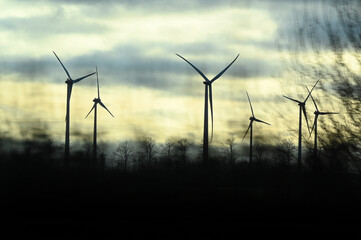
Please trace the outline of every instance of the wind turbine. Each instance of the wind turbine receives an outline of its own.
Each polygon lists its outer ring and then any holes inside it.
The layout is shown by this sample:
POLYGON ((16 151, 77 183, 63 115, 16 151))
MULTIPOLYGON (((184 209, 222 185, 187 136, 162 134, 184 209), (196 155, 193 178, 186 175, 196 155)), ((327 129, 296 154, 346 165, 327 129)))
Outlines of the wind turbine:
MULTIPOLYGON (((315 130, 314 135, 314 151, 316 158, 317 156, 317 122, 319 115, 324 115, 339 114, 335 112, 320 112, 314 99, 312 96, 313 95, 310 95, 313 102, 315 106, 316 110, 314 113, 315 115, 314 123, 311 130, 310 135, 311 136, 313 129, 315 130)), ((309 92, 310 92, 308 88, 306 87, 309 92)))
POLYGON ((309 127, 306 110, 305 106, 306 102, 311 94, 316 85, 319 81, 318 79, 317 81, 314 85, 304 101, 302 102, 298 100, 293 99, 284 95, 282 96, 288 99, 297 103, 298 103, 299 107, 299 129, 298 148, 298 158, 297 160, 298 168, 299 170, 301 166, 302 150, 302 139, 301 141, 302 135, 302 112, 303 112, 307 124, 308 130, 309 132, 309 127))
POLYGON ((66 73, 67 77, 68 77, 66 81, 65 82, 67 85, 67 94, 66 113, 66 122, 65 141, 65 158, 66 164, 68 164, 69 158, 69 136, 70 130, 69 131, 70 122, 69 124, 70 114, 70 101, 73 84, 78 82, 94 74, 95 74, 95 72, 76 79, 72 79, 69 73, 59 58, 53 50, 53 52, 54 54, 60 63, 66 73))
POLYGON ((208 89, 209 91, 209 96, 211 115, 212 127, 212 131, 211 140, 212 142, 213 136, 213 113, 212 92, 212 83, 220 77, 235 61, 238 58, 239 54, 237 56, 230 64, 213 78, 213 79, 209 80, 200 70, 187 60, 179 54, 175 54, 181 58, 194 68, 202 77, 205 81, 203 82, 205 86, 205 95, 204 116, 204 120, 203 141, 203 160, 207 162, 208 160, 208 89))
POLYGON ((246 136, 249 130, 250 130, 250 155, 249 162, 252 163, 252 155, 253 157, 252 147, 253 129, 253 123, 254 121, 262 123, 269 125, 272 125, 268 123, 263 121, 256 118, 255 118, 251 102, 248 94, 246 90, 247 97, 250 105, 252 116, 249 118, 250 122, 249 126, 243 138, 243 140, 246 136))
POLYGON ((97 85, 98 97, 99 98, 94 98, 93 101, 94 102, 93 106, 85 118, 87 118, 90 113, 94 110, 94 123, 93 142, 93 158, 94 162, 96 160, 97 148, 97 104, 100 104, 104 109, 108 111, 111 116, 114 117, 112 114, 102 102, 100 98, 99 84, 98 75, 98 71, 96 66, 97 85))

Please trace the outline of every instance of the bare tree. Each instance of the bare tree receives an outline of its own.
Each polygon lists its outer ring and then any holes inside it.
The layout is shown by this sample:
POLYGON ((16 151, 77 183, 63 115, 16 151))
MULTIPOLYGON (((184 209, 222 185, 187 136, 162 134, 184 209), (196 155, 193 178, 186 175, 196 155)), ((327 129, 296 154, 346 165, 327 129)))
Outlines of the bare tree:
POLYGON ((176 144, 176 140, 174 138, 170 138, 168 139, 167 139, 163 147, 166 153, 167 159, 170 161, 171 160, 172 152, 176 144))
POLYGON ((290 167, 290 163, 291 161, 294 157, 294 153, 297 148, 293 142, 289 139, 285 139, 287 140, 284 140, 280 143, 277 145, 278 153, 278 158, 281 162, 282 165, 285 161, 286 162, 288 167, 290 167))
POLYGON ((150 136, 146 136, 148 137, 142 137, 144 138, 140 139, 140 145, 143 151, 145 159, 147 163, 148 164, 152 164, 155 158, 155 156, 158 152, 158 151, 156 144, 156 139, 150 136))
POLYGON ((185 138, 180 138, 182 139, 178 139, 175 146, 178 151, 179 151, 182 163, 185 165, 187 156, 187 152, 192 144, 192 143, 189 139, 185 138))
POLYGON ((134 150, 134 146, 127 141, 126 141, 119 143, 119 144, 114 153, 115 156, 117 157, 118 167, 123 169, 126 171, 127 171, 129 162, 131 160, 134 150))
POLYGON ((170 167, 171 165, 172 158, 174 153, 174 149, 176 144, 176 139, 172 137, 173 138, 170 138, 166 139, 165 143, 161 145, 162 154, 165 159, 167 166, 170 167))
POLYGON ((224 151, 226 155, 227 161, 231 167, 232 166, 235 164, 236 155, 235 146, 235 139, 232 135, 232 137, 226 139, 226 141, 223 145, 225 150, 224 151))
POLYGON ((254 147, 255 151, 255 159, 259 162, 260 162, 265 159, 265 156, 268 150, 268 148, 267 144, 260 142, 262 143, 256 143, 254 147))

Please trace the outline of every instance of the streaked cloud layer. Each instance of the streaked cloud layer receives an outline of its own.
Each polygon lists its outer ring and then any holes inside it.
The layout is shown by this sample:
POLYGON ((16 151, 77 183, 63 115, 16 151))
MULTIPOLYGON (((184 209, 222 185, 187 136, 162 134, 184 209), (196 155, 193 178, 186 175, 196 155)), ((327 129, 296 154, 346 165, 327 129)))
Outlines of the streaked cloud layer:
MULTIPOLYGON (((103 132, 103 139, 115 141, 124 138, 131 138, 138 131, 156 136, 161 141, 170 136, 192 136, 199 142, 202 136, 203 100, 204 90, 201 77, 188 65, 174 54, 179 53, 201 69, 210 79, 224 68, 239 53, 239 57, 235 64, 214 84, 215 136, 219 141, 232 134, 242 135, 248 124, 249 108, 245 92, 249 92, 259 117, 274 124, 269 134, 279 134, 284 131, 283 124, 272 121, 277 115, 272 107, 283 101, 281 95, 282 69, 277 46, 279 32, 289 28, 285 21, 292 13, 297 4, 293 1, 163 1, 159 0, 151 1, 140 0, 136 1, 37 1, 5 0, 0 3, 0 44, 2 48, 0 60, 0 79, 2 104, 0 108, 5 122, 1 128, 20 136, 12 120, 21 121, 38 121, 47 123, 54 138, 61 141, 63 137, 65 110, 65 74, 51 51, 55 51, 73 76, 77 77, 91 72, 98 66, 103 101, 115 115, 115 119, 109 118, 106 112, 99 114, 99 130, 103 132)), ((92 100, 96 93, 95 78, 90 78, 74 86, 72 99, 71 122, 73 129, 89 135, 92 130, 92 121, 84 118, 92 105, 92 100)))

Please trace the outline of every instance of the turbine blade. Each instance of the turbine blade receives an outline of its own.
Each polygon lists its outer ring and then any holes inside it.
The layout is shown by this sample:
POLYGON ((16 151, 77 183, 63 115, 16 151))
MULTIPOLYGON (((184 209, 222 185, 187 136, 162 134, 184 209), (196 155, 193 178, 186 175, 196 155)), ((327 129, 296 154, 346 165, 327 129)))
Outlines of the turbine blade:
POLYGON ((308 131, 310 132, 309 125, 308 121, 307 114, 305 107, 305 105, 302 105, 302 110, 305 117, 306 122, 308 131))
POLYGON ((310 92, 309 90, 309 93, 305 100, 304 99, 304 103, 305 103, 311 94, 313 90, 317 84, 320 80, 319 81, 318 79, 312 88, 310 92))
POLYGON ((105 105, 100 101, 99 104, 110 113, 110 115, 114 118, 113 114, 109 111, 105 105))
POLYGON ((213 85, 209 84, 209 97, 210 103, 211 117, 212 127, 211 138, 211 142, 213 139, 213 110, 212 95, 212 86, 213 85))
POLYGON ((207 82, 209 82, 209 79, 202 73, 204 72, 202 72, 196 67, 191 63, 190 62, 180 55, 176 53, 176 55, 183 59, 184 60, 194 68, 205 80, 207 82))
POLYGON ((69 73, 59 58, 53 50, 53 52, 54 54, 62 66, 66 73, 70 81, 71 79, 72 81, 70 74, 69 73))
POLYGON ((96 69, 97 83, 98 97, 99 100, 100 98, 99 86, 98 73, 97 66, 96 65, 96 69))
POLYGON ((292 101, 299 103, 302 103, 300 101, 293 99, 284 95, 282 96, 292 101))
MULTIPOLYGON (((319 112, 319 110, 315 101, 311 93, 310 95, 312 100, 314 104, 317 111, 319 112)), ((307 89, 309 93, 310 93, 310 92, 307 86, 306 87, 307 89)))
POLYGON ((245 134, 242 139, 243 140, 246 136, 252 124, 252 121, 251 121, 248 128, 247 129, 246 133, 245 134))
POLYGON ((254 114, 253 110, 249 96, 247 92, 246 90, 246 92, 250 106, 252 114, 253 118, 254 116, 254 114))
POLYGON ((313 131, 316 124, 316 123, 318 116, 319 115, 315 115, 314 123, 310 132, 310 138, 311 136, 311 135, 313 131))
POLYGON ((272 125, 268 123, 261 120, 255 118, 256 123, 257 122, 260 122, 268 125, 272 125))
POLYGON ((84 79, 85 78, 86 78, 96 73, 97 72, 93 72, 93 73, 87 75, 79 78, 75 80, 72 80, 73 83, 76 83, 84 79))
POLYGON ((320 112, 320 115, 325 115, 336 114, 340 114, 336 112, 320 112))
POLYGON ((92 112, 95 107, 95 105, 98 103, 94 103, 93 106, 89 112, 86 116, 85 118, 87 118, 90 113, 92 112))
POLYGON ((239 53, 234 60, 223 70, 210 81, 213 82, 219 78, 230 66, 234 63, 239 56, 239 53))

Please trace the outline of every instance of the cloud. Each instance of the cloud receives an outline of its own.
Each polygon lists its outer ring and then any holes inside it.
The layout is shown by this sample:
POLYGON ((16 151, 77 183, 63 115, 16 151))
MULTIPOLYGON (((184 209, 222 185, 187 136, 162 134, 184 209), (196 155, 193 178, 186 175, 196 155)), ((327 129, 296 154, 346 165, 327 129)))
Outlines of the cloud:
MULTIPOLYGON (((224 6, 248 6, 253 2, 249 0, 239 1, 229 0, 225 0, 221 2, 217 0, 207 0, 185 1, 171 1, 171 2, 164 0, 100 0, 55 0, 40 0, 37 2, 56 4, 73 4, 83 6, 101 6, 105 8, 110 8, 119 5, 129 8, 144 8, 149 9, 153 11, 171 11, 169 10, 177 11, 187 9, 193 9, 204 10, 212 8, 216 8, 224 6)), ((17 0, 17 2, 28 2, 25 0, 17 0)))
MULTIPOLYGON (((143 53, 149 51, 147 46, 140 46, 130 44, 119 46, 111 51, 98 51, 70 58, 63 57, 61 52, 56 52, 59 57, 74 79, 95 71, 95 66, 98 66, 99 76, 102 85, 124 85, 136 87, 143 87, 172 92, 178 94, 198 94, 198 86, 203 80, 193 68, 180 58, 172 51, 167 49, 176 49, 178 45, 174 44, 164 45, 164 51, 160 54, 148 55, 143 53), (197 77, 199 81, 193 81, 197 77)), ((6 76, 14 74, 18 75, 20 80, 28 81, 41 81, 61 83, 66 79, 66 74, 52 52, 49 51, 49 55, 45 57, 31 58, 32 57, 12 58, 4 59, 0 60, 0 72, 6 76)), ((236 52, 229 55, 227 51, 223 51, 227 54, 221 54, 221 49, 216 47, 209 49, 208 53, 203 54, 211 56, 208 58, 203 56, 202 52, 192 54, 188 58, 187 53, 191 53, 193 48, 196 48, 202 44, 198 43, 194 47, 191 43, 187 46, 181 46, 182 49, 186 49, 184 56, 201 70, 211 79, 228 65, 236 56, 236 52)), ((237 81, 246 78, 254 78, 264 76, 268 76, 272 74, 275 64, 264 59, 260 59, 248 57, 240 56, 222 77, 231 78, 237 81)), ((93 85, 94 81, 88 80, 81 83, 87 85, 93 85)))
POLYGON ((88 33, 86 34, 94 33, 101 34, 109 30, 107 26, 99 22, 92 21, 88 17, 78 16, 74 14, 66 14, 64 8, 58 7, 45 14, 41 14, 37 16, 17 17, 9 17, 1 19, 0 24, 0 30, 5 31, 17 32, 18 34, 25 35, 38 38, 55 34, 73 34, 88 33))
POLYGON ((341 41, 345 41, 346 37, 339 20, 339 16, 336 11, 336 9, 341 7, 344 1, 334 1, 330 2, 324 1, 301 1, 297 2, 293 5, 291 5, 286 1, 289 10, 276 17, 279 11, 271 12, 278 24, 277 38, 280 45, 287 49, 285 50, 291 49, 296 52, 301 53, 307 52, 307 48, 312 47, 309 43, 303 46, 304 39, 310 40, 312 37, 313 39, 314 48, 318 48, 318 50, 326 52, 332 50, 329 34, 327 31, 327 26, 331 27, 333 34, 337 34, 341 41))

